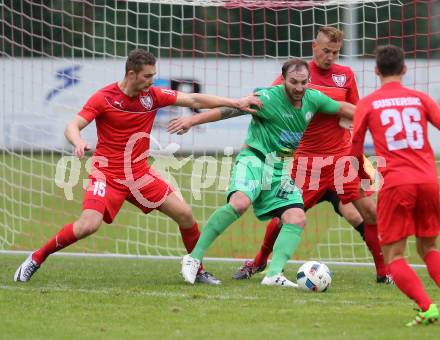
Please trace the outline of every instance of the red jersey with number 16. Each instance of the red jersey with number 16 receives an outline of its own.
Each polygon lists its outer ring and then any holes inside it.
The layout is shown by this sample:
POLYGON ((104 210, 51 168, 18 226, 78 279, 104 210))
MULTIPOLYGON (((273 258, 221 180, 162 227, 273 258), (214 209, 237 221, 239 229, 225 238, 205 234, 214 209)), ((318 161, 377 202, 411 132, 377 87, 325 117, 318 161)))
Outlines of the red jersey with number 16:
POLYGON ((407 184, 437 183, 438 181, 436 165, 434 155, 428 140, 427 123, 428 121, 440 129, 440 107, 429 96, 421 92, 404 87, 398 82, 391 82, 385 84, 378 90, 359 101, 356 109, 354 121, 353 143, 351 153, 357 157, 361 157, 363 150, 363 144, 367 128, 369 129, 373 137, 376 154, 386 159, 386 165, 378 168, 384 178, 384 188, 407 184))
POLYGON ((145 155, 150 145, 150 135, 156 113, 159 108, 175 104, 177 97, 177 92, 169 89, 152 87, 134 97, 130 97, 123 93, 116 82, 96 92, 87 102, 78 114, 89 122, 95 119, 97 129, 98 141, 94 155, 95 162, 94 166, 101 172, 114 178, 126 178, 124 168, 131 167, 131 173, 136 177, 142 176, 148 167, 145 155), (107 159, 108 164, 98 161, 98 157, 107 159))
MULTIPOLYGON (((317 113, 310 122, 303 136, 299 146, 295 152, 295 156, 311 156, 346 155, 349 153, 351 145, 351 136, 349 130, 342 128, 339 124, 340 116, 317 113)), ((310 68, 310 80, 309 87, 320 91, 334 100, 339 101, 345 101, 356 105, 359 99, 357 87, 354 74, 350 67, 343 66, 338 64, 333 64, 330 68, 326 70, 319 68, 313 60, 309 62, 310 68)), ((271 85, 281 84, 282 80, 281 74, 271 85)))

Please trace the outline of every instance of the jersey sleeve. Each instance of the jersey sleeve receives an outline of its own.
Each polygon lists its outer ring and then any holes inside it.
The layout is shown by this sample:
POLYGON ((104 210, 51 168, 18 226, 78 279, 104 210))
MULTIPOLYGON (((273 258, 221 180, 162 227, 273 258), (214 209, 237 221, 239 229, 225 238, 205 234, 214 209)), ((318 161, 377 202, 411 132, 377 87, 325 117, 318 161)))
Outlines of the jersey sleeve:
POLYGON ((91 96, 78 114, 89 122, 90 122, 95 119, 101 114, 104 112, 104 103, 105 99, 103 94, 99 92, 97 92, 91 96))
POLYGON ((272 83, 271 85, 273 86, 282 84, 282 74, 280 74, 272 83))
POLYGON ((177 91, 169 89, 170 88, 154 88, 155 94, 157 100, 157 104, 158 108, 163 107, 164 107, 175 104, 177 99, 177 91))
POLYGON ((317 112, 320 112, 328 114, 336 114, 339 112, 340 108, 340 104, 336 101, 335 101, 321 92, 320 91, 316 91, 316 96, 317 112))
POLYGON ((359 159, 363 158, 364 142, 366 133, 368 126, 368 114, 365 102, 360 101, 356 107, 356 111, 355 111, 353 124, 352 143, 351 154, 359 159))
POLYGON ((438 129, 440 129, 440 108, 438 104, 432 98, 427 95, 424 95, 422 99, 424 104, 426 108, 427 120, 431 123, 438 129))
POLYGON ((359 165, 359 178, 371 179, 370 175, 366 171, 364 164, 364 146, 365 136, 367 131, 368 125, 368 112, 366 102, 360 101, 356 107, 353 124, 352 145, 350 154, 357 158, 359 165))
POLYGON ((355 76, 353 72, 351 72, 351 76, 350 78, 351 80, 349 85, 347 94, 346 101, 354 105, 356 105, 357 104, 359 100, 359 95, 356 80, 355 76))

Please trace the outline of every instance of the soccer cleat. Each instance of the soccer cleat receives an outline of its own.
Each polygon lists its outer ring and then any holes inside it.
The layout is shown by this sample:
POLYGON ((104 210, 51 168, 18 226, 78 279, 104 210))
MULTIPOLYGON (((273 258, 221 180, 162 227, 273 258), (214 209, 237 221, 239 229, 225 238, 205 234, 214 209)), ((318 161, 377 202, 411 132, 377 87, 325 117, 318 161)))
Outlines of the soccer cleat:
POLYGON ((263 285, 272 286, 291 287, 298 288, 298 285, 289 280, 281 273, 274 276, 269 277, 267 276, 264 277, 261 283, 263 285))
POLYGON ((32 259, 32 255, 33 254, 29 255, 27 259, 19 266, 14 275, 14 281, 17 282, 25 282, 29 281, 34 273, 38 270, 40 266, 32 259))
POLYGON ((388 274, 384 276, 377 276, 376 278, 376 282, 379 283, 383 283, 387 285, 395 285, 395 283, 391 276, 388 274))
POLYGON ((221 285, 221 281, 209 272, 203 270, 199 270, 196 276, 195 281, 195 282, 200 283, 211 285, 221 285))
POLYGON ((245 279, 249 279, 255 274, 261 272, 265 269, 267 264, 265 262, 263 265, 259 266, 255 266, 255 261, 253 260, 249 260, 251 261, 245 261, 243 265, 236 271, 232 277, 233 279, 240 280, 245 279))
POLYGON ((183 257, 182 262, 181 273, 185 281, 189 283, 194 284, 201 263, 202 262, 197 259, 193 258, 190 254, 188 254, 183 257))
POLYGON ((424 325, 428 325, 437 321, 438 321, 439 317, 440 317, 438 308, 437 308, 436 304, 431 304, 428 310, 424 312, 423 312, 419 309, 417 314, 415 318, 411 321, 406 324, 406 326, 410 327, 421 324, 424 325))

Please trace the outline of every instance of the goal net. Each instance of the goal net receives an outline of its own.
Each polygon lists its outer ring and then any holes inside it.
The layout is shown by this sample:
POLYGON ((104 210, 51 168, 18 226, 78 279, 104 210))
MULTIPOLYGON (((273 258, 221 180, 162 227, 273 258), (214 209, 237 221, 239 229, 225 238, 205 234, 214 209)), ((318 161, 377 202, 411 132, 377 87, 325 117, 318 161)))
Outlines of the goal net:
MULTIPOLYGON (((311 59, 311 43, 319 27, 330 24, 345 31, 345 41, 339 62, 354 68, 361 96, 377 88, 372 56, 377 44, 394 44, 405 48, 409 70, 405 83, 440 99, 440 60, 440 1, 189 1, 184 0, 142 1, 21 1, 3 0, 1 4, 1 42, 0 77, 2 84, 0 106, 0 250, 31 250, 38 247, 67 223, 73 222, 81 212, 82 190, 87 178, 88 159, 80 161, 72 157, 72 149, 63 136, 66 123, 76 114, 94 91, 123 77, 126 54, 138 46, 158 55, 158 75, 154 84, 188 92, 201 92, 237 98, 250 93, 256 88, 268 86, 279 74, 282 63, 291 56, 311 59)), ((158 112, 153 131, 153 165, 179 190, 190 205, 201 228, 215 208, 225 203, 225 189, 234 157, 243 142, 249 117, 241 117, 195 128, 183 136, 170 136, 166 131, 166 124, 173 116, 194 114, 191 110, 172 107, 158 112)), ((184 249, 176 223, 157 212, 145 215, 126 202, 112 225, 103 225, 96 234, 68 248, 66 252, 172 256, 183 255, 184 249)), ((335 261, 370 262, 370 256, 358 234, 335 214, 328 203, 323 203, 308 211, 308 226, 296 259, 316 258, 335 261)), ((218 239, 207 255, 214 257, 240 258, 254 256, 264 235, 264 225, 250 211, 218 239)), ((96 130, 93 123, 81 133, 93 146, 96 141, 96 130)), ((440 144, 432 139, 436 152, 440 152, 440 144)))

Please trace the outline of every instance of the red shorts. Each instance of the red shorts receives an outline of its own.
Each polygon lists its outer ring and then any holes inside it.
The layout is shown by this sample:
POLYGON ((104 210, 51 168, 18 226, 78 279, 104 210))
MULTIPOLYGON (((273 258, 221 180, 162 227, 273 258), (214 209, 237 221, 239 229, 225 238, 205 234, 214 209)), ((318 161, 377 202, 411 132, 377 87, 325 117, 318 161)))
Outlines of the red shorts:
POLYGON ((363 197, 371 195, 373 192, 365 192, 361 189, 359 176, 350 169, 348 160, 351 158, 347 156, 333 156, 333 158, 324 157, 323 163, 320 163, 322 157, 303 157, 301 156, 294 159, 291 175, 296 185, 304 192, 302 193, 305 208, 309 209, 318 203, 323 195, 328 191, 334 191, 343 204, 346 204, 357 200, 363 197), (319 164, 325 164, 322 166, 319 164))
POLYGON ((142 175, 134 177, 138 182, 134 184, 123 183, 119 180, 111 178, 110 176, 91 174, 89 177, 89 182, 83 198, 83 209, 90 209, 98 211, 104 215, 104 221, 109 224, 113 221, 120 209, 124 201, 126 200, 139 208, 146 214, 160 206, 170 194, 175 190, 167 183, 152 169, 149 168, 144 174, 148 174, 141 182, 142 175))
POLYGON ((437 183, 428 183, 424 184, 417 184, 401 185, 388 188, 379 191, 377 211, 378 223, 378 232, 380 244, 384 245, 396 242, 412 235, 416 235, 416 237, 434 237, 439 235, 440 229, 440 211, 439 188, 437 183))

